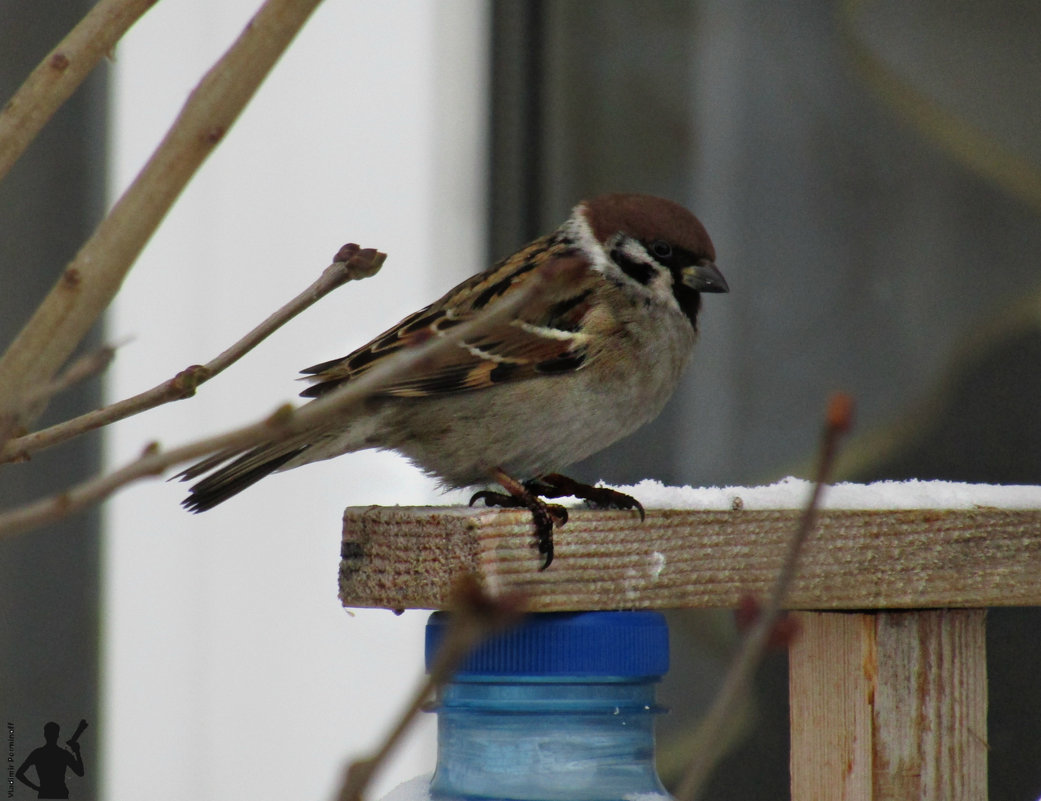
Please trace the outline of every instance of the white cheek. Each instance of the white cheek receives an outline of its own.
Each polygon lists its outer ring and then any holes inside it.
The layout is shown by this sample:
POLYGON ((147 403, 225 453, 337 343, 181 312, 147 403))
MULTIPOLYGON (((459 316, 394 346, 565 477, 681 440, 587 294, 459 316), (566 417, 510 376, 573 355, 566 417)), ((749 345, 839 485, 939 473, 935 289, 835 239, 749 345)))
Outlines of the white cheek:
POLYGON ((675 297, 673 289, 674 281, 672 274, 667 270, 662 269, 649 285, 652 293, 660 297, 665 297, 674 304, 678 306, 675 301, 675 297))
POLYGON ((575 242, 582 251, 590 256, 593 268, 604 273, 610 261, 602 245, 597 239, 584 213, 584 207, 580 205, 575 210, 565 225, 566 232, 575 242))
POLYGON ((621 248, 622 252, 635 261, 644 262, 650 262, 651 258, 644 247, 638 241, 631 239, 626 239, 622 241, 621 248))
MULTIPOLYGON (((619 246, 625 254, 634 260, 642 262, 655 262, 641 243, 632 239, 624 239, 620 243, 617 235, 612 237, 605 243, 600 243, 596 238, 583 212, 583 206, 578 206, 565 225, 565 230, 586 253, 591 255, 593 268, 616 279, 622 277, 622 271, 609 256, 609 252, 619 246)), ((669 270, 658 266, 654 278, 645 286, 632 281, 627 277, 621 278, 639 293, 647 296, 658 303, 663 303, 679 310, 673 292, 673 278, 669 270)))
POLYGON ((631 282, 638 290, 660 301, 670 303, 678 308, 673 294, 673 278, 671 272, 667 269, 658 265, 642 244, 635 240, 629 239, 621 243, 621 251, 635 261, 653 264, 656 275, 644 286, 631 282))

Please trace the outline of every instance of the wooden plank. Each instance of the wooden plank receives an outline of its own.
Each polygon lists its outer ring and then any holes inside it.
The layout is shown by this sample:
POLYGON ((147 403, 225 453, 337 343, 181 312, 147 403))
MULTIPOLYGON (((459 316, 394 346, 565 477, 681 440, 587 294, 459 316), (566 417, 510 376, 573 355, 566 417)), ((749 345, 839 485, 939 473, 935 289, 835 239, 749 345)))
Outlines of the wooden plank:
POLYGON ((798 637, 789 649, 789 686, 791 749, 790 754, 792 801, 867 801, 872 798, 872 772, 871 749, 872 718, 870 700, 873 689, 872 676, 866 666, 875 662, 874 656, 867 653, 874 640, 865 628, 872 628, 874 614, 814 613, 795 614, 800 629, 798 637))
MULTIPOLYGON (((734 607, 743 596, 761 597, 769 591, 800 513, 792 509, 711 511, 649 510, 643 524, 635 513, 573 509, 568 523, 556 533, 556 558, 549 570, 538 572, 539 558, 531 546, 531 519, 526 511, 463 508, 355 507, 345 510, 340 583, 341 599, 347 607, 438 608, 446 603, 453 580, 462 572, 473 573, 489 592, 526 591, 533 611, 580 609, 734 607)), ((1041 510, 821 510, 816 530, 804 548, 797 578, 785 606, 795 609, 856 609, 1041 605, 1041 510)))
POLYGON ((791 765, 792 801, 983 801, 987 796, 985 617, 984 610, 932 610, 928 611, 849 614, 830 612, 797 613, 802 632, 790 650, 791 765))

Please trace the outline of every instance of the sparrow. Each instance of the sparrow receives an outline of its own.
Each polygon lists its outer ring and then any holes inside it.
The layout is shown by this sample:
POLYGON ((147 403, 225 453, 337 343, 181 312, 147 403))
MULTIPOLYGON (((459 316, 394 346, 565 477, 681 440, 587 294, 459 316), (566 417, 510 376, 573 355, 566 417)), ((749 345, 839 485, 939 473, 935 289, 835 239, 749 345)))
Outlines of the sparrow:
POLYGON ((184 481, 206 476, 192 486, 182 505, 193 513, 210 509, 272 473, 368 448, 396 450, 447 488, 484 487, 469 502, 530 509, 542 571, 554 560, 553 529, 567 522, 566 508, 542 499, 575 496, 596 507, 644 511, 638 500, 615 490, 582 484, 558 471, 606 447, 656 417, 675 390, 695 344, 702 293, 730 291, 715 263, 715 249, 702 223, 685 208, 669 200, 642 194, 609 194, 579 203, 560 227, 457 286, 348 355, 302 370, 312 385, 299 394, 315 399, 353 380, 397 352, 446 333, 534 281, 549 281, 548 291, 531 293, 510 316, 382 386, 351 419, 246 450, 219 452, 178 474, 184 481))

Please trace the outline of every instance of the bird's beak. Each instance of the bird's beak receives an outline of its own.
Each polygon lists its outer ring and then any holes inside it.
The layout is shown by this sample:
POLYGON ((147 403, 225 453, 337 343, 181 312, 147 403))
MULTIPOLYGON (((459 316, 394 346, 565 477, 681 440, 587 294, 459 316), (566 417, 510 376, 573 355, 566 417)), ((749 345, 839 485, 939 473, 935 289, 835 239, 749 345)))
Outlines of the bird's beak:
POLYGON ((729 292, 728 284, 714 263, 705 260, 683 268, 681 272, 681 279, 683 284, 698 292, 705 292, 724 293, 729 292))

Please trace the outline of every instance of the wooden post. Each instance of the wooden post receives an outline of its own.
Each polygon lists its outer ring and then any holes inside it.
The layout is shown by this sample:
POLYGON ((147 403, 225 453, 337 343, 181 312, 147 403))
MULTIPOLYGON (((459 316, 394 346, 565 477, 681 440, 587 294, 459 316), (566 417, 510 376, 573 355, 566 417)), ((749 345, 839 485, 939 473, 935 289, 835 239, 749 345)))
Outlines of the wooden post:
POLYGON ((985 610, 932 610, 928 611, 863 613, 805 612, 796 614, 802 630, 790 652, 791 769, 792 801, 981 801, 987 797, 985 610))
MULTIPOLYGON (((814 534, 802 548, 797 575, 784 603, 788 609, 827 610, 797 613, 803 630, 790 652, 792 800, 803 801, 984 801, 987 793, 985 610, 993 606, 1041 606, 1041 509, 820 510, 814 534)), ((557 532, 556 560, 546 572, 532 546, 530 513, 522 510, 376 507, 345 510, 339 595, 346 606, 380 606, 394 609, 443 607, 459 574, 471 574, 489 594, 522 593, 531 611, 643 608, 735 608, 745 597, 761 598, 770 591, 802 511, 793 509, 692 511, 648 509, 644 522, 632 512, 573 510, 568 524, 557 532)))

